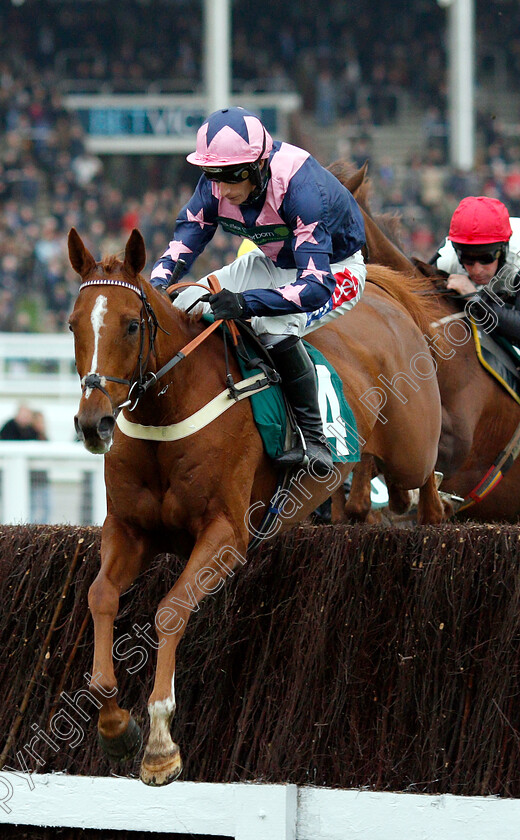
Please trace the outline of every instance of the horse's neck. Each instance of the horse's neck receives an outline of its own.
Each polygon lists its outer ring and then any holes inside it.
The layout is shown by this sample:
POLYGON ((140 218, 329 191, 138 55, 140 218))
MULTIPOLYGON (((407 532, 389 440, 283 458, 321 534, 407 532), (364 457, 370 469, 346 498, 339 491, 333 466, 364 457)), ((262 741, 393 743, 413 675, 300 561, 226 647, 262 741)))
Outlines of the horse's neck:
POLYGON ((364 211, 365 226, 370 237, 369 254, 370 261, 379 263, 405 273, 415 273, 414 266, 397 246, 383 233, 377 224, 368 213, 364 211))
MULTIPOLYGON (((215 336, 211 335, 160 378, 156 385, 151 388, 139 408, 139 414, 149 413, 164 417, 163 421, 147 419, 149 424, 174 423, 188 416, 216 395, 224 379, 219 362, 219 349, 215 336)), ((150 368, 156 374, 178 354, 182 352, 191 341, 199 336, 208 325, 189 317, 163 300, 160 305, 153 304, 160 325, 155 339, 154 360, 150 368)))

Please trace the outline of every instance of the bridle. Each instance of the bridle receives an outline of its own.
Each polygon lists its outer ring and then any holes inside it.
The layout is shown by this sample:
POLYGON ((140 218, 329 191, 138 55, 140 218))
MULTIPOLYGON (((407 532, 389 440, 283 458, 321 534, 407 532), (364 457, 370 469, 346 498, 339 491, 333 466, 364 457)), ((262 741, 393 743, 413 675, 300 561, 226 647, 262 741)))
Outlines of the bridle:
MULTIPOLYGON (((142 302, 140 322, 140 341, 138 361, 131 380, 95 373, 88 374, 82 378, 81 385, 83 393, 89 388, 99 390, 112 402, 105 385, 107 381, 129 386, 126 400, 115 408, 114 415, 124 408, 133 411, 146 391, 190 353, 212 332, 223 323, 221 319, 216 320, 199 335, 180 350, 156 373, 147 370, 148 362, 155 348, 155 342, 158 330, 169 334, 159 323, 156 315, 143 289, 125 281, 105 278, 98 278, 83 282, 80 286, 79 291, 92 286, 117 286, 126 288, 136 293, 142 302), (145 352, 145 335, 148 331, 148 346, 145 352)), ((177 284, 176 289, 194 285, 213 294, 221 288, 215 275, 209 275, 209 286, 190 282, 177 284)), ((232 322, 226 322, 235 340, 236 328, 232 322)))
POLYGON ((154 311, 143 289, 125 281, 101 278, 83 282, 80 286, 79 291, 91 286, 104 285, 124 287, 136 293, 140 299, 142 304, 140 318, 140 341, 137 365, 131 380, 95 373, 88 374, 82 378, 81 385, 83 393, 88 388, 100 390, 110 401, 110 396, 105 387, 106 382, 110 381, 118 384, 128 385, 129 389, 126 401, 116 407, 118 411, 125 407, 133 410, 143 394, 156 380, 156 375, 150 372, 146 377, 146 371, 150 357, 154 350, 157 332, 160 327, 154 311), (148 331, 148 346, 145 352, 145 336, 148 331))

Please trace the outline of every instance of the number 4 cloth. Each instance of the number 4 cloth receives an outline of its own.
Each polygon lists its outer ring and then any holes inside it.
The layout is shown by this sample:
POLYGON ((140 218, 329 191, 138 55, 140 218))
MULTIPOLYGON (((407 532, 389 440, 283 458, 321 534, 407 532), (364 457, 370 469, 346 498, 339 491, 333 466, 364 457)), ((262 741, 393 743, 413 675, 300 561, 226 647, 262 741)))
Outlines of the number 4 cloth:
MULTIPOLYGON (((303 342, 315 365, 318 382, 319 403, 324 429, 332 454, 334 463, 356 462, 360 460, 360 444, 355 417, 345 397, 341 380, 335 370, 318 350, 307 342, 303 342)), ((251 401, 254 418, 268 456, 273 459, 281 455, 284 450, 287 420, 284 402, 280 386, 275 386, 252 396, 251 401)), ((244 377, 253 376, 258 370, 247 370, 240 362, 238 358, 244 377)))

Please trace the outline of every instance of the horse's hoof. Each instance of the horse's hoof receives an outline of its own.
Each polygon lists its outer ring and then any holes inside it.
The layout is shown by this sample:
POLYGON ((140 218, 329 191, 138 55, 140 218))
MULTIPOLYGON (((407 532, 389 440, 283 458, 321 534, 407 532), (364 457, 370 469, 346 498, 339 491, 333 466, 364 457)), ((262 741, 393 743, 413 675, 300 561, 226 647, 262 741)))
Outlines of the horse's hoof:
POLYGON ((172 753, 166 756, 147 754, 143 757, 140 772, 140 779, 146 784, 150 786, 161 786, 166 785, 176 780, 181 773, 183 768, 179 748, 176 744, 172 753))
POLYGON ((101 748, 109 760, 114 763, 124 762, 133 758, 141 750, 142 744, 142 734, 140 728, 133 718, 130 717, 127 729, 122 733, 114 738, 107 738, 98 731, 98 741, 101 748))

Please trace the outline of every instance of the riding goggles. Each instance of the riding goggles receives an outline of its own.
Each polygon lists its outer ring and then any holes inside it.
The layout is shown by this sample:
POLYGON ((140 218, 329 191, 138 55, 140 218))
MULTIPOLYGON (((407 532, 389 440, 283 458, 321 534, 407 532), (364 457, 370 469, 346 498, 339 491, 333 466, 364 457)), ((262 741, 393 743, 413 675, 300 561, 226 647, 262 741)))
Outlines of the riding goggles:
POLYGON ((252 164, 248 164, 237 167, 200 167, 208 179, 209 180, 215 182, 222 182, 231 184, 242 183, 250 177, 252 164))
POLYGON ((465 250, 458 248, 455 249, 460 263, 463 265, 473 266, 476 262, 483 265, 488 265, 497 260, 499 260, 503 253, 503 246, 493 248, 491 251, 481 253, 467 252, 465 250))

